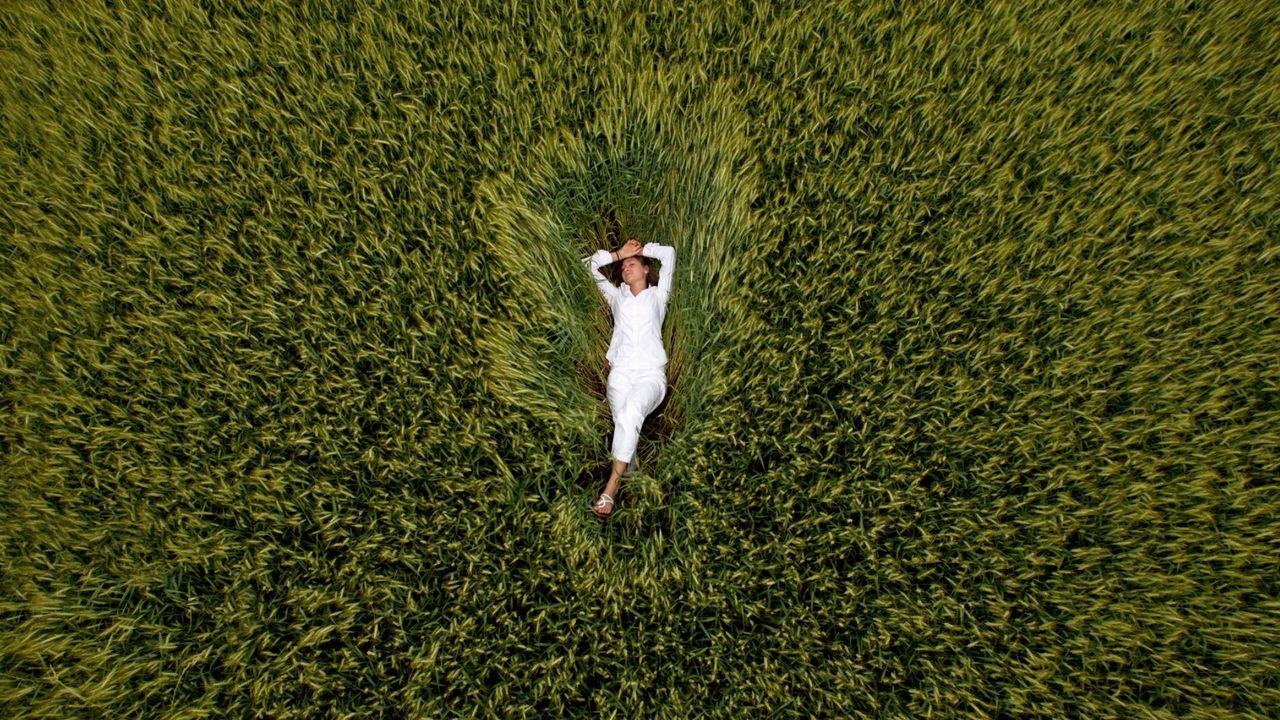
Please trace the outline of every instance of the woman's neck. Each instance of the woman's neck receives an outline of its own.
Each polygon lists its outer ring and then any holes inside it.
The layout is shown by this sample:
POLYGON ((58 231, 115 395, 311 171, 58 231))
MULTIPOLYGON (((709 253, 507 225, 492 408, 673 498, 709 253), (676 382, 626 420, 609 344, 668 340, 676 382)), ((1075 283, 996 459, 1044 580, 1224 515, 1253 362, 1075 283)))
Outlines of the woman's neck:
POLYGON ((637 295, 647 287, 647 283, 643 281, 638 281, 630 284, 629 286, 633 295, 637 295))

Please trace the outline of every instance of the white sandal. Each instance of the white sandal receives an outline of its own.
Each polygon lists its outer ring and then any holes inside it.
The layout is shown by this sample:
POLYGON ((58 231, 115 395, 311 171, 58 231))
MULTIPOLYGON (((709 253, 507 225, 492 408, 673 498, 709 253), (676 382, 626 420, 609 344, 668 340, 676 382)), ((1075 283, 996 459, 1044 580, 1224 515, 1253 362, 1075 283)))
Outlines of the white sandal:
POLYGON ((612 507, 614 504, 614 499, 606 493, 601 493, 601 497, 597 501, 593 509, 596 514, 601 517, 606 517, 612 514, 612 507), (610 508, 609 512, 605 513, 600 512, 607 507, 610 508))

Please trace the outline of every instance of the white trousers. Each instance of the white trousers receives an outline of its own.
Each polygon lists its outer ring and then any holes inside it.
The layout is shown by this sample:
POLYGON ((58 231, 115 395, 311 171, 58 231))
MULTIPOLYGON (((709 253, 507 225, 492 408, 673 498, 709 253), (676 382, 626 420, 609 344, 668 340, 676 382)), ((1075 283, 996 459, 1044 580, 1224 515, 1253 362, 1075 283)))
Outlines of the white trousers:
POLYGON ((638 442, 640 430, 645 419, 662 401, 666 394, 667 383, 665 375, 665 367, 650 369, 611 369, 607 382, 607 395, 615 426, 611 450, 614 459, 629 463, 633 458, 638 442))

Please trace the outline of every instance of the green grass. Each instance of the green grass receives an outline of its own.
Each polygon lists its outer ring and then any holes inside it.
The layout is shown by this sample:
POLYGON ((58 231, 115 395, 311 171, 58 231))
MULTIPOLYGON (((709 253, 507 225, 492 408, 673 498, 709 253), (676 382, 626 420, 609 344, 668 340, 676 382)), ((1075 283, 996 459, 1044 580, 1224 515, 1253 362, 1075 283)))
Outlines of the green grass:
POLYGON ((1280 31, 1280 9, 1267 2, 1012 3, 630 4, 332 5, 172 1, 147 9, 96 3, 9 3, 0 15, 0 435, 0 717, 138 717, 1269 717, 1280 707, 1280 405, 1280 31), (672 393, 640 441, 641 472, 624 483, 620 509, 604 524, 588 510, 603 481, 612 426, 603 394, 610 320, 579 259, 609 241, 608 216, 642 239, 675 245, 680 259, 665 330, 672 393))

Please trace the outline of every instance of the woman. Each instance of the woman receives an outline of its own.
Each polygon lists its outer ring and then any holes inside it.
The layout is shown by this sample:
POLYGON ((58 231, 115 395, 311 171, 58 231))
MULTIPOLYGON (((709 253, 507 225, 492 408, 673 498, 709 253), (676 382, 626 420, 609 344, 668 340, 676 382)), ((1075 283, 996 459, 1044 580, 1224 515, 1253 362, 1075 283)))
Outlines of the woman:
POLYGON ((608 378, 607 394, 615 426, 611 451, 612 472, 604 490, 592 509, 603 518, 611 514, 620 479, 634 455, 643 421, 662 401, 666 394, 666 364, 668 359, 662 344, 662 326, 671 289, 675 260, 675 248, 657 243, 642 244, 633 238, 613 252, 602 249, 582 260, 589 263, 592 277, 609 306, 614 318, 614 331, 607 355, 611 368, 608 378), (611 262, 621 262, 622 283, 616 287, 600 270, 611 262), (654 283, 651 257, 661 261, 661 277, 654 283))

